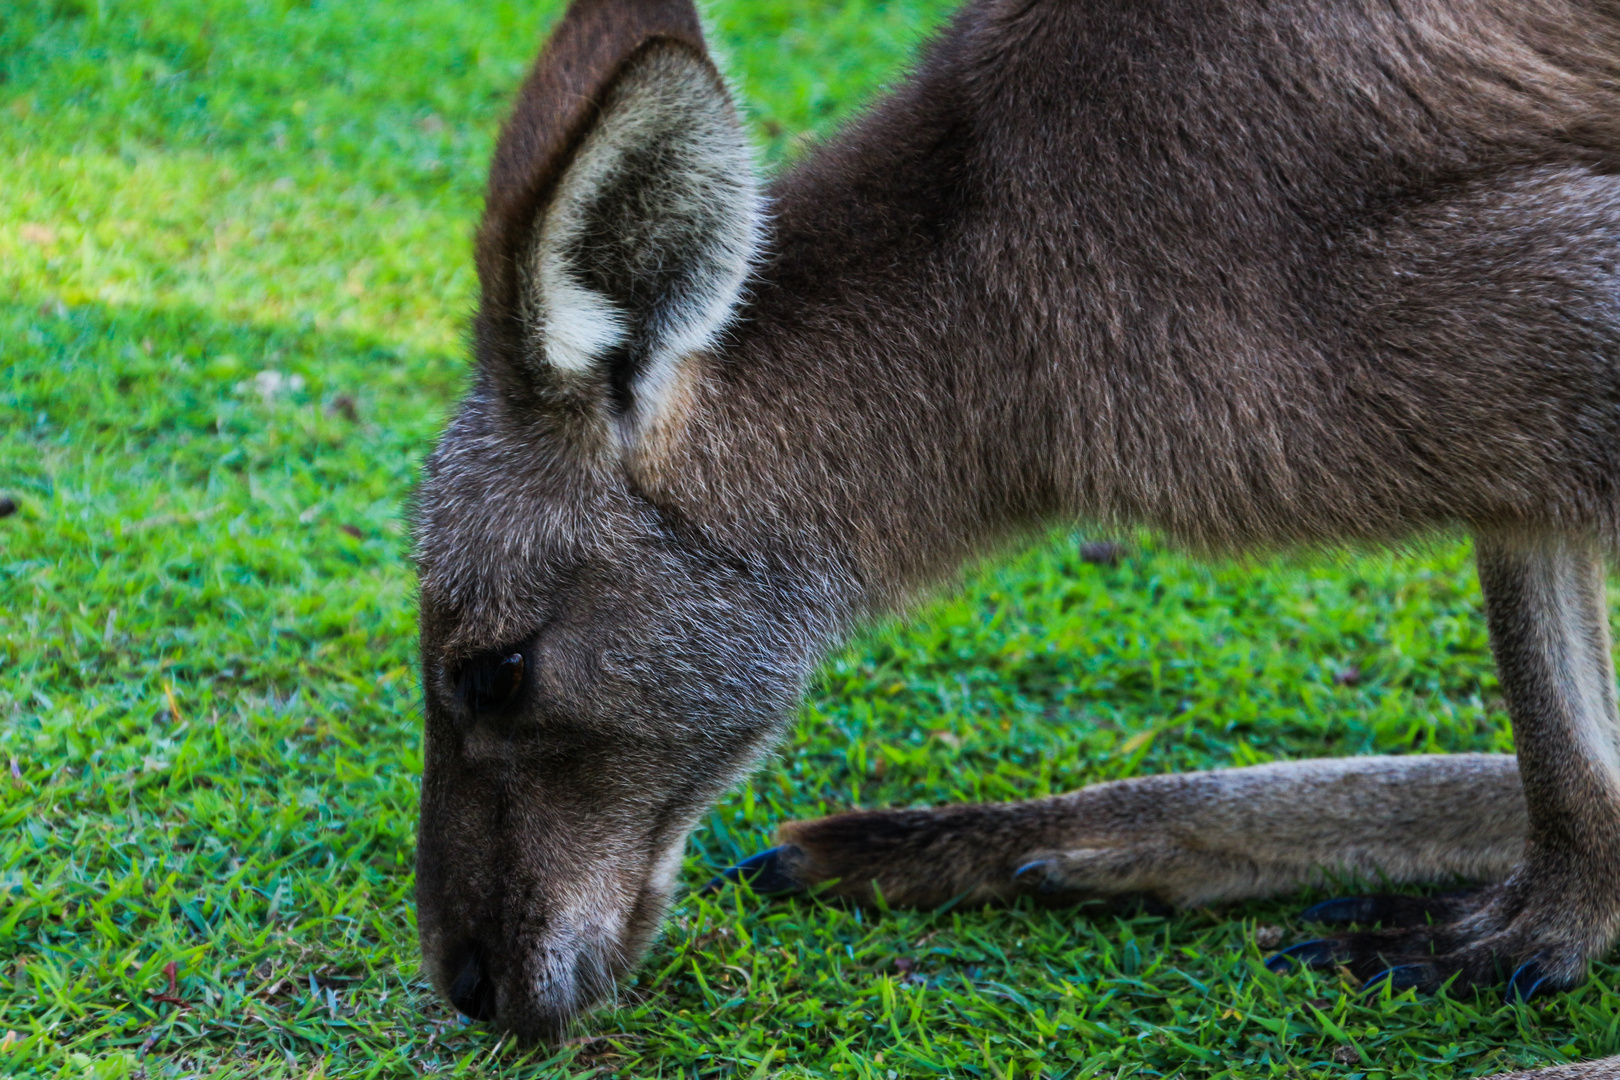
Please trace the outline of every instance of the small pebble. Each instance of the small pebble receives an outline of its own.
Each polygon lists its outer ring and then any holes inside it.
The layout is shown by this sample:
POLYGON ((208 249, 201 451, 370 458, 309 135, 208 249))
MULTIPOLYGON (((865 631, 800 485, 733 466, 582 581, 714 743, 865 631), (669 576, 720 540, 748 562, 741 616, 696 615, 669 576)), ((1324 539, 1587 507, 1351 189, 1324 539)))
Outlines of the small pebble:
POLYGON ((329 416, 340 416, 351 422, 357 421, 359 417, 357 403, 355 399, 349 394, 339 394, 326 406, 326 411, 329 416))
POLYGON ((8 497, 0 496, 0 518, 8 517, 15 513, 17 509, 17 504, 12 498, 8 497))
POLYGON ((1272 949, 1277 947, 1282 941, 1284 934, 1283 928, 1275 925, 1263 925, 1255 927, 1254 938, 1257 946, 1262 949, 1272 949))

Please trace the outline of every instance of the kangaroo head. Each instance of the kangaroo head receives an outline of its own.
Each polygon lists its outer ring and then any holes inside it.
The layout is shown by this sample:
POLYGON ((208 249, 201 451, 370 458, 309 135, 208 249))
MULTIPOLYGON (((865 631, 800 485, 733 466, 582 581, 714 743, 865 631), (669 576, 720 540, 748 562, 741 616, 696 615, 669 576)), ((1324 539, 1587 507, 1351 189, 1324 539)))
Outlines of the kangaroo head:
POLYGON ((708 545, 645 494, 644 483, 739 304, 760 240, 761 204, 748 145, 688 2, 584 0, 568 13, 524 88, 497 147, 480 238, 476 382, 427 464, 416 510, 426 734, 417 887, 421 944, 433 982, 463 1012, 530 1037, 548 1037, 606 993, 651 940, 672 890, 685 839, 700 814, 757 759, 801 688, 807 653, 803 608, 761 560, 708 545))

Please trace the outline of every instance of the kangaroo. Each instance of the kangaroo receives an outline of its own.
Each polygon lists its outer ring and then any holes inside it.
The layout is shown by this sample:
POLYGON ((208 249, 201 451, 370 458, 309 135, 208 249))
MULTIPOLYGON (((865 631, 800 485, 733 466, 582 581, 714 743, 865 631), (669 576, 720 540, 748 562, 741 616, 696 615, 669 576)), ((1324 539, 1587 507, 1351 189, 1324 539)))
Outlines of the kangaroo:
POLYGON ((1197 553, 1402 540, 1451 531, 1474 536, 1486 615, 1518 753, 1321 760, 1121 781, 1025 804, 863 811, 783 826, 781 846, 730 872, 768 893, 833 881, 835 894, 913 904, 1031 892, 1197 904, 1276 894, 1347 871, 1415 883, 1467 876, 1487 884, 1456 896, 1345 898, 1313 913, 1337 929, 1280 955, 1274 965, 1336 963, 1399 988, 1504 983, 1517 998, 1569 985, 1620 933, 1620 732, 1605 603, 1604 566, 1620 535, 1620 6, 1603 0, 972 0, 928 48, 914 74, 858 120, 765 187, 690 0, 575 0, 524 84, 495 149, 477 248, 476 380, 425 466, 415 514, 426 732, 416 891, 425 969, 457 1009, 529 1039, 555 1036, 634 964, 660 926, 694 822, 772 747, 815 662, 858 623, 901 607, 973 558, 1066 521, 1148 525, 1197 553))

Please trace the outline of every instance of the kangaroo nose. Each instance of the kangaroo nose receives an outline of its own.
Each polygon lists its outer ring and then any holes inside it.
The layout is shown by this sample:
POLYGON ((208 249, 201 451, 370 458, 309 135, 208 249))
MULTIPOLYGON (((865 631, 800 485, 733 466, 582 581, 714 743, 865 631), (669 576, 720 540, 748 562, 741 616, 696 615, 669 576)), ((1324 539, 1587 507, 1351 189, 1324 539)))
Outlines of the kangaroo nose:
POLYGON ((449 996, 454 1007, 463 1014, 475 1021, 493 1021, 496 1017, 496 997, 494 984, 485 971, 479 949, 475 946, 468 951, 466 958, 449 990, 449 996))

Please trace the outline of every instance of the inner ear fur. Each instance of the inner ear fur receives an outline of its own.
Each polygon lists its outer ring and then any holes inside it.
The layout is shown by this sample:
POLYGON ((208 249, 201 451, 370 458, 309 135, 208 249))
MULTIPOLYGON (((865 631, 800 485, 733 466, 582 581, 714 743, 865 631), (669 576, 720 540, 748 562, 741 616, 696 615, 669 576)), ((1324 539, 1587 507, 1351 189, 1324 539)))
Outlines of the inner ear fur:
POLYGON ((479 242, 479 353, 529 389, 556 389, 575 399, 582 392, 607 413, 645 418, 672 388, 681 359, 710 345, 732 315, 758 246, 761 214, 750 148, 723 81, 708 57, 691 4, 616 0, 583 0, 571 6, 524 87, 496 150, 479 242))

